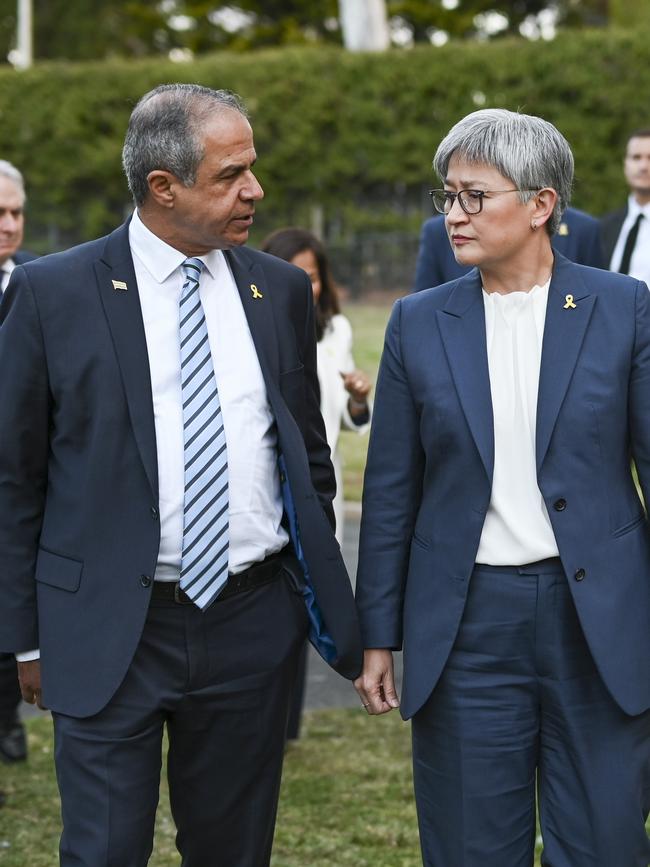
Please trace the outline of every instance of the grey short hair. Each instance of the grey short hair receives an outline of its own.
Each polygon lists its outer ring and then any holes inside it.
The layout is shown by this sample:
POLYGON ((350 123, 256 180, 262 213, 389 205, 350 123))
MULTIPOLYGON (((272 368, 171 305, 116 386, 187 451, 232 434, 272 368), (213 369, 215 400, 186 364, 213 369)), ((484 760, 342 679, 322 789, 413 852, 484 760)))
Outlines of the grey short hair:
MULTIPOLYGON (((547 187, 553 188, 559 196, 553 212, 546 225, 549 235, 554 235, 560 224, 562 215, 570 201, 574 168, 573 156, 568 142, 552 124, 542 118, 501 109, 485 109, 471 113, 458 122, 440 143, 433 161, 434 169, 444 183, 452 156, 457 155, 470 163, 490 165, 515 184, 516 189, 535 190, 547 187)), ((519 193, 520 200, 527 203, 535 193, 519 193)))
POLYGON ((22 173, 12 164, 6 160, 0 159, 0 176, 5 177, 13 182, 22 194, 24 203, 26 197, 24 179, 22 173))
POLYGON ((238 95, 226 90, 215 90, 198 85, 177 83, 162 85, 145 94, 139 101, 131 114, 122 153, 122 161, 129 188, 137 205, 143 205, 149 192, 147 177, 152 170, 171 171, 186 187, 194 184, 198 167, 204 155, 200 134, 203 124, 217 112, 233 110, 247 118, 246 110, 238 95))

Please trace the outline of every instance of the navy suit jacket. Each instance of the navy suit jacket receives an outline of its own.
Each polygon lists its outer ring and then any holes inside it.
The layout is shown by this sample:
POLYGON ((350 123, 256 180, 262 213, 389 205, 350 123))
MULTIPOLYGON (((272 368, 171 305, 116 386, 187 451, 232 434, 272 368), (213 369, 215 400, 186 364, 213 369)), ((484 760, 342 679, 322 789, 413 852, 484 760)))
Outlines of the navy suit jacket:
MULTIPOLYGON (((417 261, 414 291, 419 291, 450 281, 466 274, 471 269, 459 264, 455 258, 445 228, 443 215, 437 215, 426 221, 422 227, 417 261)), ((558 232, 552 238, 553 247, 565 257, 577 263, 600 268, 607 267, 602 253, 599 222, 592 216, 574 208, 567 208, 558 232)))
POLYGON ((604 267, 608 268, 623 225, 627 216, 627 206, 623 208, 606 214, 600 220, 601 242, 605 262, 604 267))
MULTIPOLYGON (((149 364, 138 291, 125 225, 105 238, 15 268, 0 309, 0 508, 0 650, 21 651, 40 646, 43 700, 52 710, 79 717, 92 715, 106 705, 124 677, 141 635, 151 595, 150 583, 140 578, 154 574, 159 544, 157 459, 149 364), (127 284, 128 290, 113 288, 113 279, 127 284)), ((332 528, 334 477, 319 410, 311 286, 304 273, 281 260, 243 247, 226 252, 237 285, 263 371, 300 532, 300 541, 320 611, 336 648, 332 665, 345 676, 355 677, 361 665, 361 651, 352 591, 332 528), (254 298, 250 286, 254 283, 262 297, 254 298)))
POLYGON ((33 260, 38 257, 31 252, 23 250, 19 250, 12 258, 16 265, 25 263, 33 260))
MULTIPOLYGON (((404 649, 403 715, 409 718, 425 703, 443 670, 458 630, 491 493, 494 455, 493 418, 487 356, 484 309, 479 271, 474 270, 464 278, 397 300, 389 322, 377 385, 364 489, 357 592, 364 647, 404 649)), ((540 372, 536 437, 537 477, 584 633, 601 676, 612 697, 627 714, 638 714, 650 707, 650 530, 631 472, 630 457, 634 458, 645 500, 650 503, 650 292, 641 281, 572 263, 557 253, 548 299, 540 372), (565 309, 566 294, 573 294, 575 309, 565 309)))

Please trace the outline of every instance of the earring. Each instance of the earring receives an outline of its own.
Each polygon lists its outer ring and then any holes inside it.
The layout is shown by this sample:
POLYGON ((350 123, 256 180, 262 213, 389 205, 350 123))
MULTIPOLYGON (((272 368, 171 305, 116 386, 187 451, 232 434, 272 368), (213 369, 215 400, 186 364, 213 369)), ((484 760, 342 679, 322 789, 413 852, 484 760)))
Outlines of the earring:
POLYGON ((531 224, 531 228, 534 232, 537 228, 537 223, 536 221, 532 221, 531 224))

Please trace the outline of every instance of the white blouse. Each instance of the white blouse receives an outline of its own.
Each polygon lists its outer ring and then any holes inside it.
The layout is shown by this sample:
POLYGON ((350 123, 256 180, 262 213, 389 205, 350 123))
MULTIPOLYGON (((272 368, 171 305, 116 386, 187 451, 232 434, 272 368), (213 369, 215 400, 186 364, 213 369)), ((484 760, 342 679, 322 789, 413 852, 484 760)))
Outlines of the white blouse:
POLYGON ((550 279, 544 286, 536 285, 531 290, 504 294, 483 292, 486 326, 487 350, 494 424, 494 471, 490 503, 484 524, 475 562, 493 565, 520 565, 558 556, 558 549, 544 501, 537 483, 535 447, 537 400, 543 336, 550 279))
POLYGON ((341 373, 348 373, 356 369, 352 353, 352 329, 349 321, 343 314, 336 314, 329 320, 322 337, 317 346, 317 370, 321 395, 320 408, 325 424, 327 441, 330 447, 336 477, 337 489, 334 505, 337 526, 336 533, 337 539, 342 545, 344 521, 344 509, 342 463, 338 449, 339 434, 342 428, 362 434, 368 430, 369 420, 357 425, 348 410, 349 394, 344 387, 341 373))

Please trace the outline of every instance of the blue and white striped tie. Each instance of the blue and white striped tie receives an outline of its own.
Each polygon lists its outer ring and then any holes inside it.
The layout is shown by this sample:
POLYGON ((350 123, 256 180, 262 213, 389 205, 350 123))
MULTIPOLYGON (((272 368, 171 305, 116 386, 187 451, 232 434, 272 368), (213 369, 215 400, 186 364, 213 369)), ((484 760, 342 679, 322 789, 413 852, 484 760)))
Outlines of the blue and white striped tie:
POLYGON ((184 516, 180 586, 198 607, 205 609, 211 604, 222 589, 228 579, 228 476, 226 442, 222 413, 212 360, 205 317, 199 294, 199 283, 203 262, 196 258, 187 258, 181 266, 185 279, 180 300, 180 348, 184 438, 184 516))

